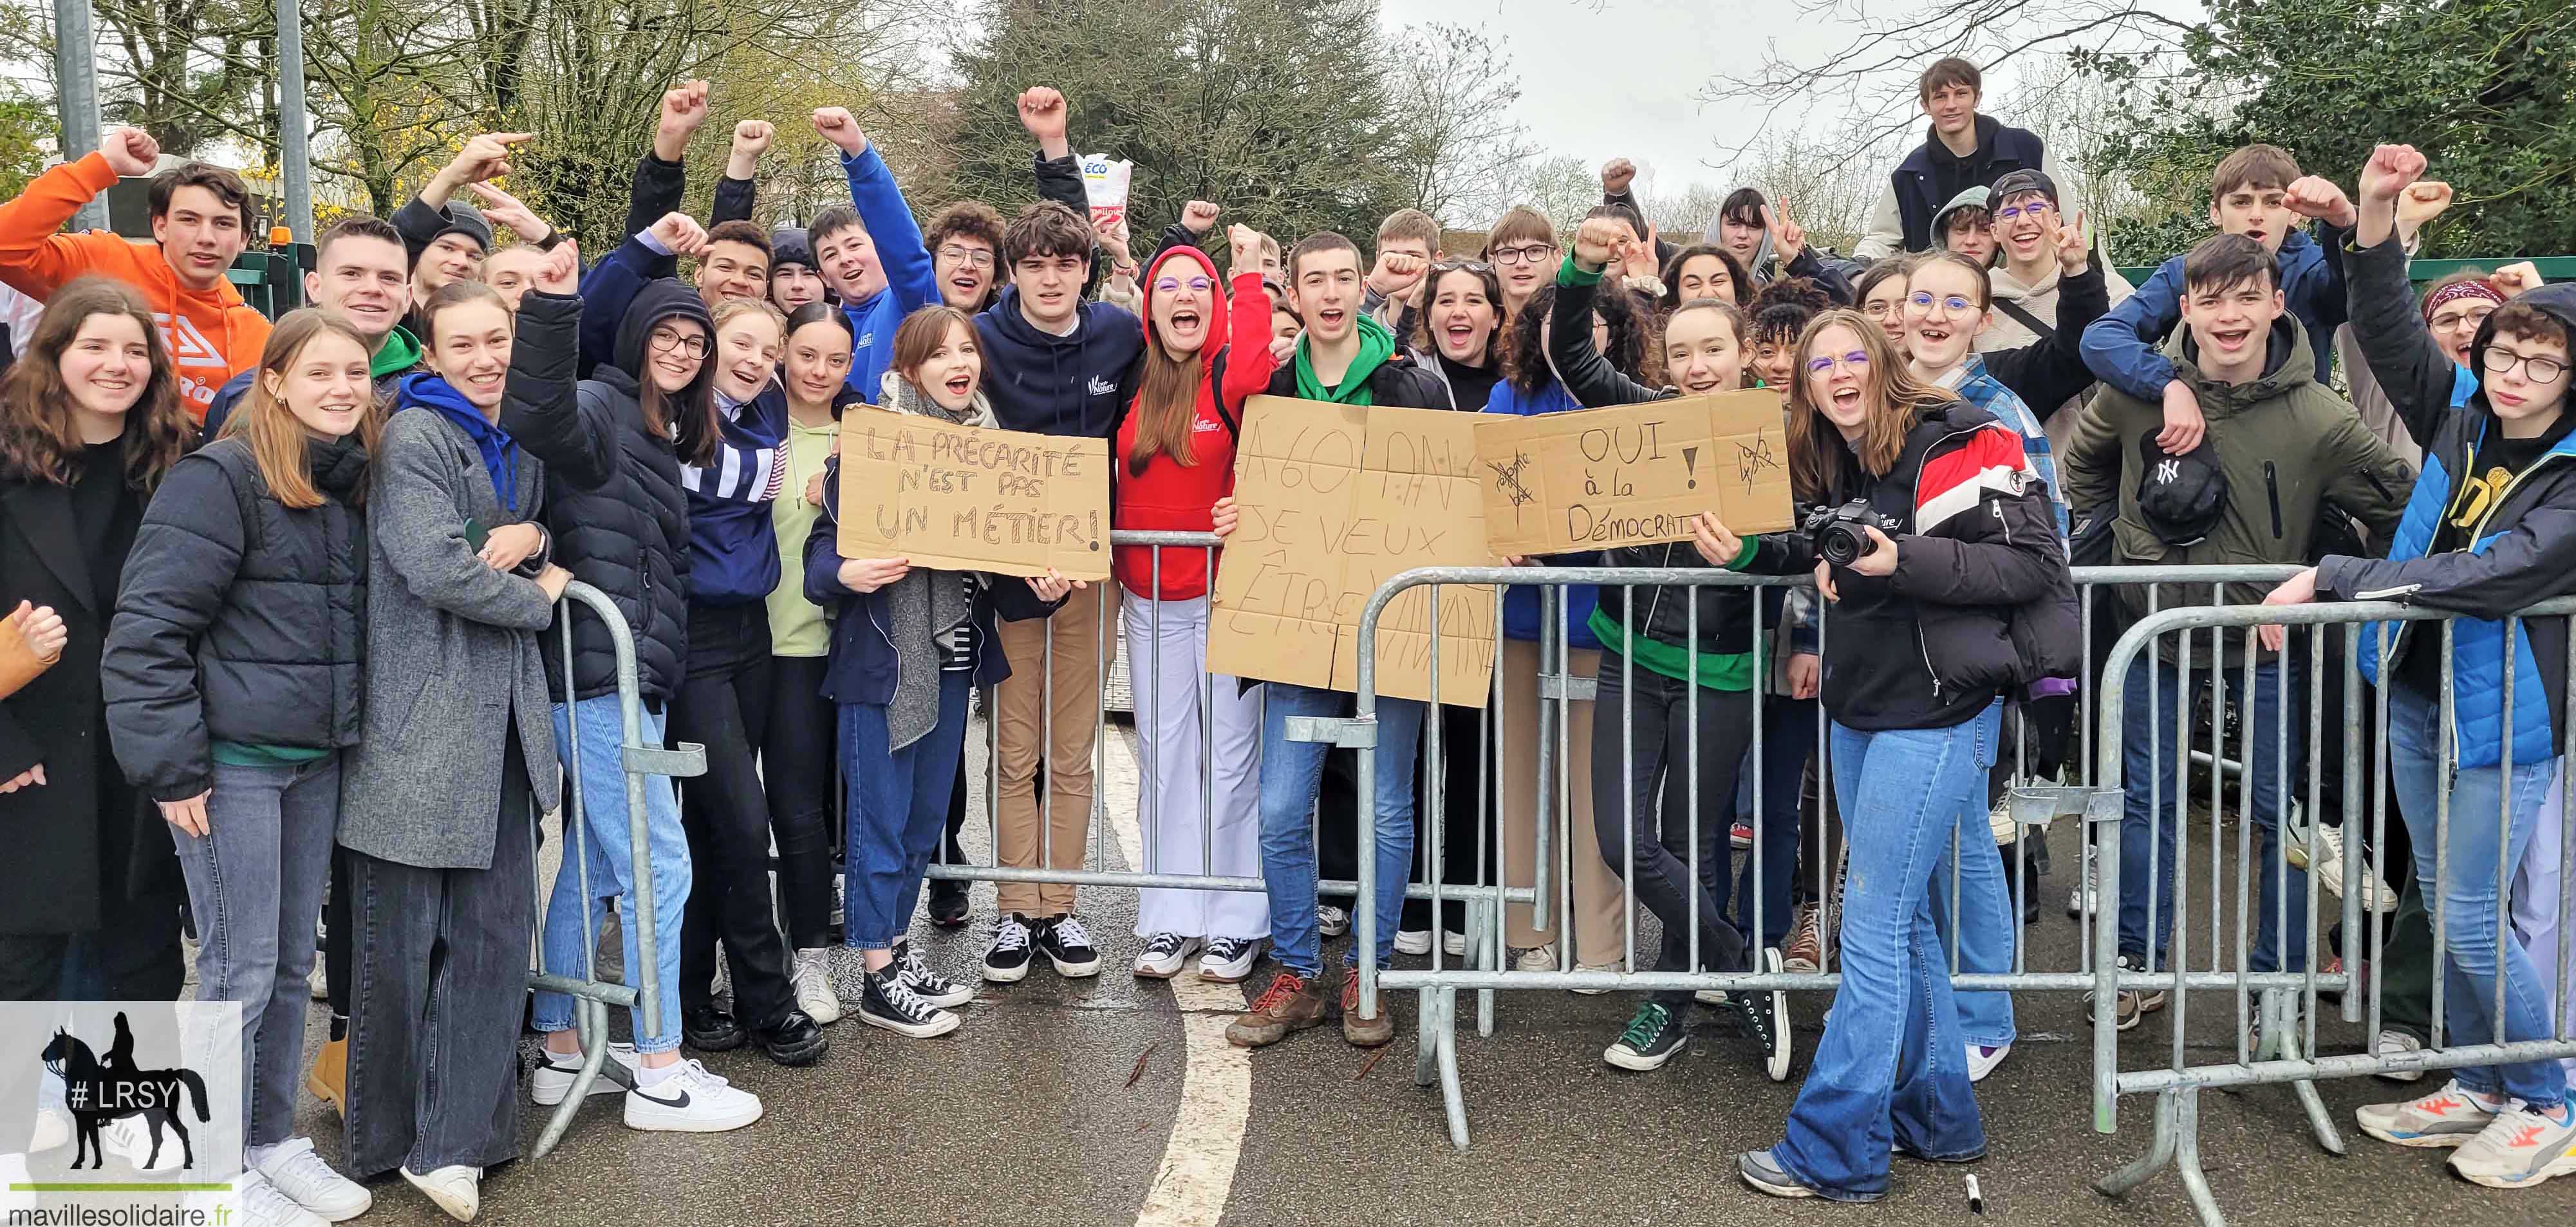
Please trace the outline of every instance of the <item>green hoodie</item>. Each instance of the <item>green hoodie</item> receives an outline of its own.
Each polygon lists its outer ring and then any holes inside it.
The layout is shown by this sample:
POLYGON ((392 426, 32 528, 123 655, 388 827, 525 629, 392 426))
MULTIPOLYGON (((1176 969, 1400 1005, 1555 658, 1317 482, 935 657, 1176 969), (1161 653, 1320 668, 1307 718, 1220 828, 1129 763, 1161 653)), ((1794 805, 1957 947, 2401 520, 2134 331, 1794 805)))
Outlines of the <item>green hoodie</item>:
POLYGON ((1368 315, 1355 314, 1359 349, 1337 387, 1327 388, 1318 380, 1311 364, 1308 341, 1301 337, 1295 351, 1294 361, 1297 395, 1302 399, 1363 406, 1373 403, 1368 387, 1368 377, 1395 354, 1394 335, 1387 327, 1368 315))
POLYGON ((407 372, 420 363, 422 352, 420 344, 403 326, 397 323, 370 360, 370 380, 381 381, 391 375, 407 372))

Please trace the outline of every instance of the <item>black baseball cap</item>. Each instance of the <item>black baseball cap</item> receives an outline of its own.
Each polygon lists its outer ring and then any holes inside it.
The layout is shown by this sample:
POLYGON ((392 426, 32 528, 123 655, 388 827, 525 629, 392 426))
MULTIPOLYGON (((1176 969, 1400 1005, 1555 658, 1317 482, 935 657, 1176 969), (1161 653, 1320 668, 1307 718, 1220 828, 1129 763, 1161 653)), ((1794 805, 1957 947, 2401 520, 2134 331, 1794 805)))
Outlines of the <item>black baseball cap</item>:
POLYGON ((1999 207, 2008 198, 2017 194, 2035 192, 2043 194, 2054 208, 2059 202, 2058 189, 2051 177, 2042 171, 2031 169, 2018 169, 2005 174, 1993 184, 1989 198, 1994 207, 1999 207))
POLYGON ((2142 464, 2137 495, 2140 517, 2159 540, 2170 546, 2185 547, 2199 543, 2219 522, 2229 502, 2228 482, 2207 441, 2188 453, 2176 456, 2158 445, 2156 430, 2139 435, 2138 448, 2142 464))

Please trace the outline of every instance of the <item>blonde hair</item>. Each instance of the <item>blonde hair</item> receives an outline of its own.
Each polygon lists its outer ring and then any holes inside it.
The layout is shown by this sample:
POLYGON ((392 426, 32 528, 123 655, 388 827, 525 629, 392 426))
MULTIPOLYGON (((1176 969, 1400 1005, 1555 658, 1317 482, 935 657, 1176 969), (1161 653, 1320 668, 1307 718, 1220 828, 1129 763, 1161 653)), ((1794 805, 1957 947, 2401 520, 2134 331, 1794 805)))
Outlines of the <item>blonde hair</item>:
MULTIPOLYGON (((246 438, 258 473, 270 496, 289 509, 312 509, 326 502, 312 479, 306 426, 270 387, 272 375, 282 380, 305 349, 324 334, 344 337, 366 354, 368 343, 344 316, 316 308, 303 308, 286 314, 273 328, 242 406, 226 420, 222 436, 246 438)), ((371 392, 355 431, 362 449, 371 457, 375 454, 382 423, 381 408, 371 392)), ((347 498, 353 506, 363 501, 363 482, 347 498)))
POLYGON ((1895 465, 1904 448, 1906 436, 1926 411, 1949 402, 1949 395, 1918 380, 1907 370, 1905 357, 1874 320, 1848 307, 1821 312, 1803 329, 1796 344, 1797 366, 1791 378, 1786 429, 1794 494, 1803 501, 1820 503, 1830 500, 1834 477, 1845 455, 1854 455, 1869 476, 1883 476, 1895 465), (1837 325, 1855 334, 1870 365, 1861 393, 1868 412, 1860 441, 1848 448, 1810 395, 1806 366, 1821 332, 1837 325))

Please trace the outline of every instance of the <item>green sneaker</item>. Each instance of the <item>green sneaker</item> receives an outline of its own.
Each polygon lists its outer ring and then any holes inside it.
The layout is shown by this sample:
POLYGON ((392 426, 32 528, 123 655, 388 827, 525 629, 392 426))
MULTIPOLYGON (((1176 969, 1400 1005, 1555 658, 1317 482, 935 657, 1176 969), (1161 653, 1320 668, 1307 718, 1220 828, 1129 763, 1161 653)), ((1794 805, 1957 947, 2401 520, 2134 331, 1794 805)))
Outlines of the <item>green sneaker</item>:
POLYGON ((1658 1069, 1682 1049, 1687 1041, 1687 1021, 1658 1000, 1649 1000, 1639 1007, 1620 1039, 1605 1050, 1602 1058, 1611 1066, 1640 1072, 1658 1069))

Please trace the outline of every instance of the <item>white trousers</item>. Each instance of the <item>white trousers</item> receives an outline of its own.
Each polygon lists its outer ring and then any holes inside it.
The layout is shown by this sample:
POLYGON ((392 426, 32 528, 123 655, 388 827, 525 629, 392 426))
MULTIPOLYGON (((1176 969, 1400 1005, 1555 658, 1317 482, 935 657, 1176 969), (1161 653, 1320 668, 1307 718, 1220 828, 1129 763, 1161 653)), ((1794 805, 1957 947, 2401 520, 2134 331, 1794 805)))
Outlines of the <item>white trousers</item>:
MULTIPOLYGON (((1257 799, 1262 712, 1260 687, 1245 692, 1234 677, 1206 674, 1208 598, 1157 602, 1130 597, 1121 609, 1139 748, 1140 781, 1137 814, 1145 872, 1258 878, 1261 871, 1257 799)), ((1136 934, 1174 933, 1194 937, 1260 938, 1269 936, 1267 896, 1257 891, 1147 889, 1140 892, 1136 934)))
MULTIPOLYGON (((2568 966, 2560 966, 2559 931, 2573 920, 2561 875, 2562 841, 2564 837, 2563 780, 2554 780, 2536 816, 2531 839, 2513 883, 2511 905, 2513 934, 2536 964, 2544 997, 2563 1000, 2569 1027, 2576 1027, 2576 973, 2576 933, 2569 936, 2568 966)), ((2576 1077, 2576 1058, 2561 1061, 2571 1077, 2576 1077)))

